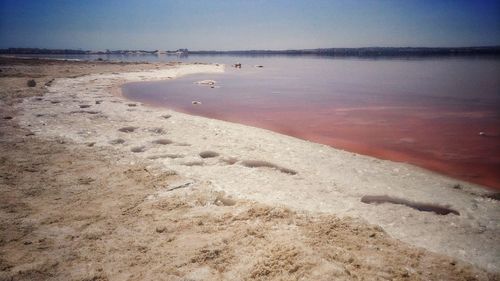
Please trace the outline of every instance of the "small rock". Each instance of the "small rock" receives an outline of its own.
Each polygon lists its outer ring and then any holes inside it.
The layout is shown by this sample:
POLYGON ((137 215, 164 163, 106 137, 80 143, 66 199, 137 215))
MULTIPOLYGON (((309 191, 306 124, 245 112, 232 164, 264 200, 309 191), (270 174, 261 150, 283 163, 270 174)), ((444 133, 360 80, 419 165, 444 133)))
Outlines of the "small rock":
POLYGON ((27 81, 27 86, 30 87, 35 87, 36 85, 36 81, 32 79, 27 81))

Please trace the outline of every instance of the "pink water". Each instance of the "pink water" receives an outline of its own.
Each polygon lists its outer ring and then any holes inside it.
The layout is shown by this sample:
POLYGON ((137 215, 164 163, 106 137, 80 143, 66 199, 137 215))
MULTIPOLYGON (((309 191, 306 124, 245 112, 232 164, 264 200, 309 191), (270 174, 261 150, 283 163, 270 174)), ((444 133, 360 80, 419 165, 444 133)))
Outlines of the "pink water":
POLYGON ((225 74, 193 75, 171 81, 132 83, 124 86, 123 91, 126 98, 152 105, 168 107, 182 112, 259 127, 354 152, 390 160, 409 163, 453 177, 495 188, 500 190, 500 59, 459 59, 389 60, 326 59, 273 57, 267 58, 223 58, 243 62, 243 69, 227 68, 225 74), (205 79, 216 79, 221 88, 211 88, 193 83, 205 79), (201 101, 202 105, 192 105, 193 100, 201 101), (253 64, 262 64, 265 68, 254 68, 253 64))

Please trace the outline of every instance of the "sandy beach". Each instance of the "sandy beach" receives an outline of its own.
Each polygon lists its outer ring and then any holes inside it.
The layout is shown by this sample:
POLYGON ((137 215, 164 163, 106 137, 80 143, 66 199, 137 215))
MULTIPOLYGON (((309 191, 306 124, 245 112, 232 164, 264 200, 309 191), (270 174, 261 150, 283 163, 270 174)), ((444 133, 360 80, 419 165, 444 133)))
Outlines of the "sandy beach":
POLYGON ((223 72, 225 65, 214 64, 78 62, 0 58, 0 191, 0 280, 500 280, 500 207, 497 195, 484 187, 444 176, 410 165, 382 160, 349 152, 260 129, 186 114, 129 101, 120 96, 120 86, 128 82, 174 79, 187 74, 223 72), (36 87, 26 86, 29 79, 36 80, 36 87), (394 203, 373 204, 380 201, 389 201, 394 203))

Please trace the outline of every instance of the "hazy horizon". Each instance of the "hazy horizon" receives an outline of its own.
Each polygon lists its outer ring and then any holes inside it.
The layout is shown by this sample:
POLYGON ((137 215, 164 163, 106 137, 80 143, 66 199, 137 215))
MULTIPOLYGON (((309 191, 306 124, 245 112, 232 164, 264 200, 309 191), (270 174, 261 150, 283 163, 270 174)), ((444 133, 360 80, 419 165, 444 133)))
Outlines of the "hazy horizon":
POLYGON ((94 52, 117 51, 145 51, 149 52, 156 51, 177 51, 181 49, 187 49, 191 52, 231 52, 264 51, 273 51, 271 52, 280 51, 292 51, 332 49, 359 49, 382 48, 393 48, 397 49, 402 48, 427 48, 431 49, 436 48, 448 49, 471 48, 496 48, 500 47, 500 45, 485 45, 483 46, 458 46, 450 47, 446 46, 440 47, 416 46, 372 46, 350 47, 323 47, 300 49, 291 48, 283 49, 233 49, 229 50, 207 49, 197 49, 193 50, 188 48, 168 49, 128 49, 124 48, 110 49, 95 49, 73 48, 55 48, 33 47, 23 47, 13 46, 1 48, 0 49, 4 50, 11 49, 28 49, 51 50, 70 50, 87 51, 94 52))
POLYGON ((113 49, 174 50, 178 49, 235 51, 242 50, 278 50, 332 48, 388 47, 453 47, 500 46, 500 1, 366 1, 220 1, 161 1, 157 0, 143 1, 73 1, 0 0, 0 48, 18 47, 33 48, 100 50, 113 49))

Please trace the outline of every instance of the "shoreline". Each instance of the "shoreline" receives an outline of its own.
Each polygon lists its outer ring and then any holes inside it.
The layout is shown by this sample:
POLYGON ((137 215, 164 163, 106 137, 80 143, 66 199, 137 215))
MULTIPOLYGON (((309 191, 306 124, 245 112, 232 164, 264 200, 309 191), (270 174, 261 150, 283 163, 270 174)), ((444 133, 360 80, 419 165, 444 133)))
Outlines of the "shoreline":
MULTIPOLYGON (((465 185, 469 185, 475 188, 481 189, 485 192, 484 195, 494 195, 497 191, 494 187, 486 186, 479 183, 471 182, 459 177, 455 177, 414 164, 401 161, 396 161, 388 159, 379 158, 378 156, 359 153, 342 148, 338 148, 327 144, 297 137, 269 129, 244 124, 236 122, 207 117, 200 115, 191 114, 186 112, 176 111, 175 109, 164 107, 166 106, 143 103, 139 101, 135 101, 124 96, 122 90, 124 85, 130 83, 152 82, 157 81, 165 81, 178 78, 173 76, 171 77, 150 80, 136 81, 131 81, 123 80, 112 85, 110 92, 116 97, 132 103, 138 103, 142 105, 162 111, 170 111, 174 113, 213 120, 262 130, 275 134, 288 137, 302 141, 332 148, 333 150, 340 151, 370 158, 372 158, 376 161, 387 161, 397 165, 409 166, 412 169, 420 170, 424 173, 434 174, 441 177, 447 178, 452 181, 454 180, 465 185)), ((202 74, 205 72, 194 72, 196 73, 182 74, 179 77, 192 74, 202 74)), ((185 64, 190 66, 190 63, 185 64)), ((383 155, 383 152, 378 154, 383 155)))
MULTIPOLYGON (((384 101, 383 106, 367 105, 361 108, 347 105, 341 100, 335 101, 325 100, 323 104, 317 102, 305 108, 301 104, 308 100, 297 101, 292 87, 289 89, 293 102, 284 97, 274 97, 261 93, 264 89, 252 89, 244 95, 253 98, 247 102, 240 101, 234 93, 238 88, 234 85, 252 82, 254 84, 267 77, 262 75, 258 78, 249 76, 247 82, 233 76, 233 71, 229 70, 230 74, 217 76, 209 74, 183 78, 183 81, 147 82, 128 83, 122 86, 122 91, 131 101, 158 108, 170 109, 188 114, 261 128, 359 154, 371 156, 379 159, 414 165, 450 177, 483 186, 492 191, 500 191, 500 178, 496 172, 500 168, 497 164, 495 140, 495 128, 489 118, 473 121, 466 117, 457 117, 461 111, 454 106, 444 106, 432 107, 431 102, 427 102, 428 108, 422 105, 414 107, 404 103, 384 101), (207 90, 203 87, 191 87, 188 85, 204 79, 220 79, 226 89, 207 90), (481 136, 471 128, 479 128, 492 133, 491 137, 481 136), (189 104, 193 99, 208 103, 194 107, 189 104), (413 124, 411 130, 407 129, 407 124, 413 124), (187 92, 184 96, 180 88, 187 92), (162 95, 158 93, 165 92, 169 95, 162 95)), ((475 109, 477 115, 489 113, 494 107, 475 109)), ((468 110, 461 109, 465 115, 468 110)))
MULTIPOLYGON (((149 170, 165 173, 175 171, 190 188, 221 192, 236 200, 249 200, 273 206, 279 206, 310 215, 333 214, 342 218, 352 217, 358 222, 367 222, 381 226, 389 235, 406 243, 468 262, 493 272, 500 272, 498 240, 499 226, 498 201, 484 197, 488 193, 479 186, 446 177, 409 165, 381 160, 336 149, 253 127, 179 113, 174 111, 143 106, 115 95, 122 83, 179 76, 200 71, 221 71, 221 66, 181 64, 144 72, 124 72, 113 74, 95 74, 74 78, 59 78, 54 81, 43 98, 29 98, 14 107, 24 114, 17 118, 20 126, 33 132, 37 137, 49 140, 64 139, 73 143, 105 151, 116 151, 121 157, 117 163, 141 163, 149 170), (442 205, 446 203, 460 214, 437 215, 431 212, 423 212, 396 204, 371 205, 360 201, 365 195, 386 195, 411 201, 442 205), (210 151, 214 157, 204 157, 210 151), (461 189, 453 188, 460 183, 461 189), (124 142, 112 143, 120 139, 124 142)), ((168 192, 161 189, 150 194, 150 198, 161 198, 168 192)))

